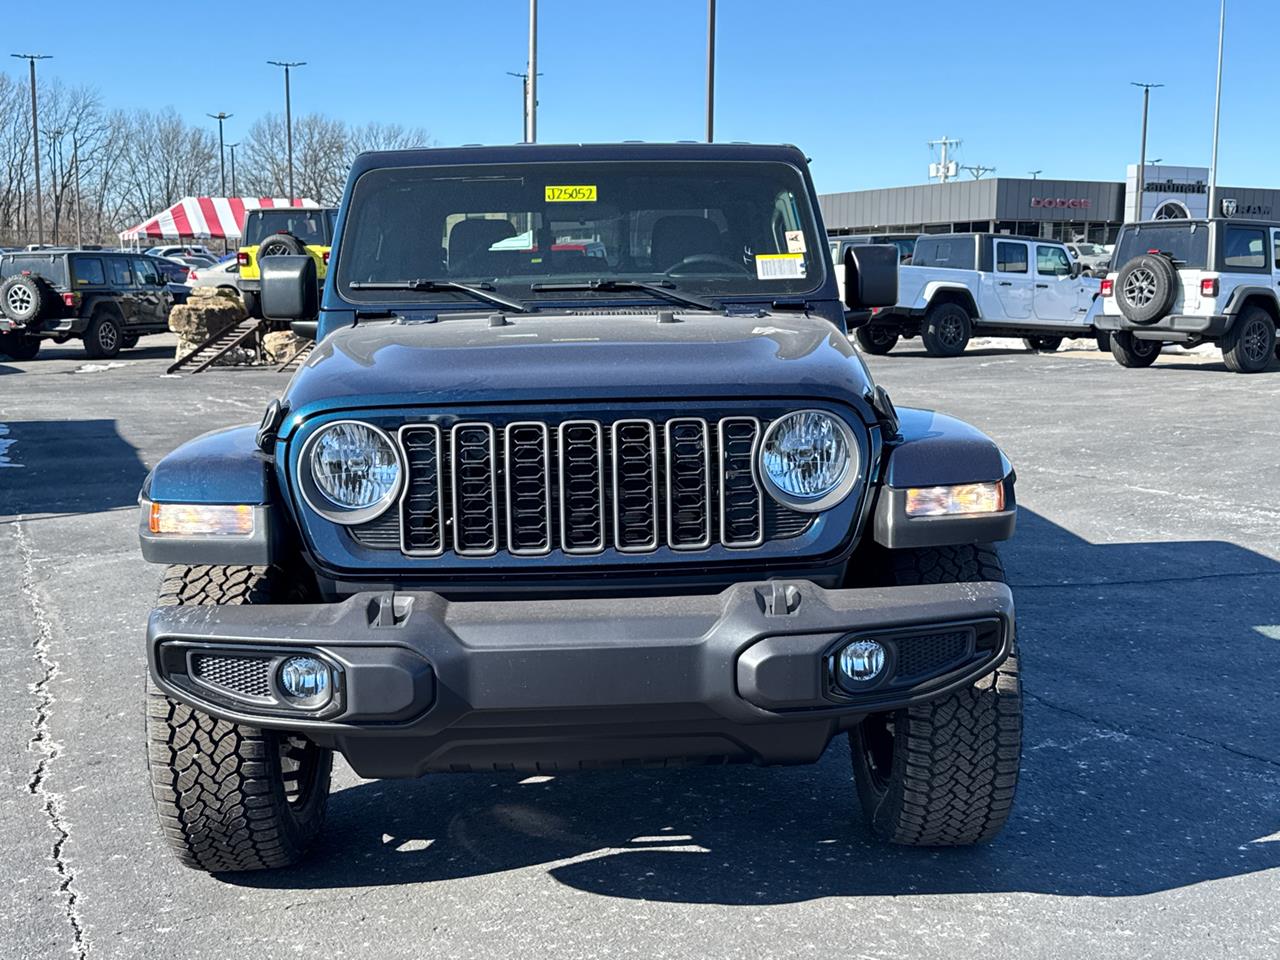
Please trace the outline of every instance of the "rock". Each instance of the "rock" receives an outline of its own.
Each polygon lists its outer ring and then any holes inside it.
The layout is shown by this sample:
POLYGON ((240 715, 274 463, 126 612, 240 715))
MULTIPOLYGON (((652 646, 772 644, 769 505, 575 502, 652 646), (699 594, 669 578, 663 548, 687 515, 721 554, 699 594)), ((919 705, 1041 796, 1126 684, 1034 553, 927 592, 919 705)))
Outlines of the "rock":
MULTIPOLYGON (((180 337, 174 359, 181 359, 210 338, 235 326, 248 317, 243 305, 238 297, 213 289, 211 293, 204 293, 172 308, 169 318, 169 328, 180 337)), ((252 363, 254 359, 253 351, 236 348, 218 360, 216 365, 232 365, 242 363, 252 363)), ((195 288, 202 291, 208 288, 195 288)))
POLYGON ((263 338, 263 348, 269 360, 275 363, 283 363, 292 357, 305 343, 304 339, 291 331, 287 330, 268 333, 263 338))
POLYGON ((189 300, 199 300, 222 299, 238 302, 243 302, 239 292, 219 287, 208 286, 202 287, 191 287, 189 294, 189 300))

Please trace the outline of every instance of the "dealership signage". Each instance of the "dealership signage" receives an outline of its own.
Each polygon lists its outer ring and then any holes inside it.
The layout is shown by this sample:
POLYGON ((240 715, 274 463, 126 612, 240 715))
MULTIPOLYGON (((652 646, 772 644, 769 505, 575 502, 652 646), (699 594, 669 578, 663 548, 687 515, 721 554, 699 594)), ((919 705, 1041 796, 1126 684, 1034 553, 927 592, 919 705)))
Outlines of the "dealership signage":
POLYGON ((1207 184, 1202 180, 1197 180, 1193 182, 1177 181, 1171 178, 1167 178, 1163 181, 1152 180, 1144 181, 1143 188, 1144 193, 1167 194, 1207 194, 1207 184))
POLYGON ((1089 209, 1093 203, 1089 198, 1031 197, 1031 208, 1045 208, 1089 209))

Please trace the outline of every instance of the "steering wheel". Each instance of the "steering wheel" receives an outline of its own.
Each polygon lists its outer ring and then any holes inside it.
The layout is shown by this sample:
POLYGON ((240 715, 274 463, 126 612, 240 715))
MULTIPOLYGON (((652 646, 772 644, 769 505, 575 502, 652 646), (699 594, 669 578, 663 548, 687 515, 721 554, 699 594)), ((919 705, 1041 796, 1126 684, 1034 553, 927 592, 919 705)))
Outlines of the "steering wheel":
POLYGON ((663 272, 665 276, 684 276, 688 274, 679 272, 681 267, 701 263, 722 265, 746 275, 750 273, 741 262, 736 261, 729 257, 717 254, 694 254, 683 258, 663 272))

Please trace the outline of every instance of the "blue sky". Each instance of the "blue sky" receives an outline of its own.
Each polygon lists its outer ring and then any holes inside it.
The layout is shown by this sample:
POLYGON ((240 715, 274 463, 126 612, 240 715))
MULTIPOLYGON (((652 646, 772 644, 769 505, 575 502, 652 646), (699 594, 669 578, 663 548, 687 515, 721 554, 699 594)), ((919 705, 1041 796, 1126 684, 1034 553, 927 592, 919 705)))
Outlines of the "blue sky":
MULTIPOLYGON (((999 175, 1119 179, 1138 153, 1140 96, 1131 79, 1165 83, 1152 97, 1148 156, 1176 164, 1207 165, 1210 152, 1218 1, 972 0, 844 0, 719 0, 716 138, 799 144, 814 160, 814 174, 821 192, 923 182, 930 157, 925 141, 944 135, 963 138, 960 162, 996 166, 999 175)), ((307 60, 294 79, 294 111, 319 111, 350 121, 394 121, 427 128, 440 144, 512 142, 521 138, 520 82, 504 73, 524 69, 527 50, 526 0, 380 0, 211 5, 203 15, 190 5, 125 8, 98 0, 61 0, 58 29, 8 40, 56 56, 40 68, 66 82, 95 84, 109 105, 130 108, 172 106, 191 120, 226 109, 230 141, 262 112, 281 109, 282 80, 266 58, 307 60)), ((703 134, 705 0, 540 0, 540 141, 699 139, 703 134)), ((1277 146, 1276 82, 1268 77, 1280 35, 1280 4, 1272 0, 1228 0, 1227 67, 1224 80, 1220 181, 1231 186, 1280 186, 1273 156, 1277 146)))

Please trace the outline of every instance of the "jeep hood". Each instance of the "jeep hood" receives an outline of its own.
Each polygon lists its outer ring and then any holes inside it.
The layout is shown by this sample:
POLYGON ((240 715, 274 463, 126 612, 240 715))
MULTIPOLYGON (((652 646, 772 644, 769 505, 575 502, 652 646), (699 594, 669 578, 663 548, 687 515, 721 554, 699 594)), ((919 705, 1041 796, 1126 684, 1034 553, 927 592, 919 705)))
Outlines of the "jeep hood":
POLYGON ((691 413, 704 398, 794 397, 858 403, 871 389, 870 375, 846 336, 827 320, 794 312, 735 314, 671 311, 655 311, 623 314, 543 314, 496 317, 477 313, 431 321, 402 320, 365 322, 337 330, 321 341, 287 388, 285 396, 293 419, 327 410, 377 406, 609 400, 690 401, 691 413))

